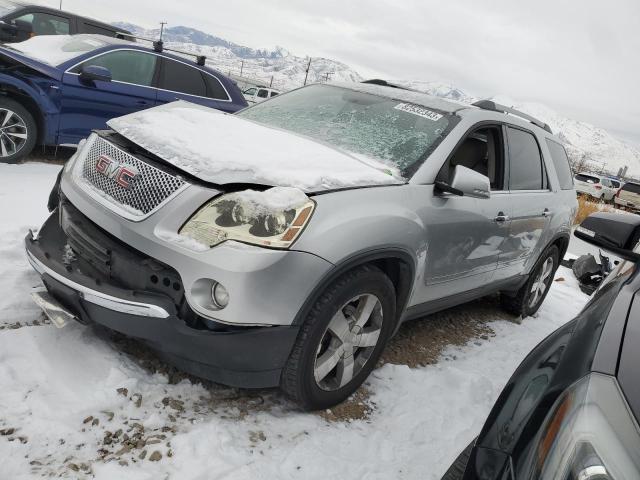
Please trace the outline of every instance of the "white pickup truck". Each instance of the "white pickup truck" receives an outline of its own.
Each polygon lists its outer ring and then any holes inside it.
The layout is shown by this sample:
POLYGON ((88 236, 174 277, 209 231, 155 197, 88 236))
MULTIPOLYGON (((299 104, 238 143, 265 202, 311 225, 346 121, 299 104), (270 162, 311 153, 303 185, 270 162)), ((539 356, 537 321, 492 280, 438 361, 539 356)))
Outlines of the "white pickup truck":
POLYGON ((272 97, 279 95, 281 92, 277 90, 271 88, 263 87, 250 87, 242 93, 249 104, 253 104, 258 103, 272 97))

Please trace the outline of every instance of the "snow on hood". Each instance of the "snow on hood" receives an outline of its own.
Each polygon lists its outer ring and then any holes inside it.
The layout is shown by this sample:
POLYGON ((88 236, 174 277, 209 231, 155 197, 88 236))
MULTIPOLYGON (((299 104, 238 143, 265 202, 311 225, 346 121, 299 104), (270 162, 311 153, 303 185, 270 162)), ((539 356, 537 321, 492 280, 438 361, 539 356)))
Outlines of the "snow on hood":
POLYGON ((79 35, 43 35, 35 36, 25 41, 4 46, 19 52, 28 57, 53 66, 56 66, 81 55, 106 46, 114 44, 125 44, 130 45, 131 43, 127 41, 101 35, 89 34, 83 34, 79 35))
POLYGON ((225 114, 216 110, 182 101, 172 103, 110 120, 106 123, 115 131, 176 167, 205 181, 218 184, 237 183, 251 183, 287 187, 295 187, 307 192, 363 186, 399 184, 403 181, 384 172, 384 165, 379 169, 348 154, 328 146, 289 132, 261 125, 237 116, 225 114))

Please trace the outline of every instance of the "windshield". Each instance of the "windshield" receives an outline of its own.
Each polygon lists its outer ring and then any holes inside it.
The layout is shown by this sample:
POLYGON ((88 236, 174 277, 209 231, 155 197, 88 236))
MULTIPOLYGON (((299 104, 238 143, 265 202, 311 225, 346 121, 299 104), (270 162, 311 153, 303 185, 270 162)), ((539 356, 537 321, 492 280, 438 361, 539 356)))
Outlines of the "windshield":
POLYGON ((239 115, 262 124, 279 128, 300 134, 331 145, 352 154, 363 161, 372 160, 385 164, 406 178, 413 174, 428 155, 449 132, 456 122, 458 117, 421 106, 339 87, 324 85, 315 85, 293 91, 243 111, 239 115))

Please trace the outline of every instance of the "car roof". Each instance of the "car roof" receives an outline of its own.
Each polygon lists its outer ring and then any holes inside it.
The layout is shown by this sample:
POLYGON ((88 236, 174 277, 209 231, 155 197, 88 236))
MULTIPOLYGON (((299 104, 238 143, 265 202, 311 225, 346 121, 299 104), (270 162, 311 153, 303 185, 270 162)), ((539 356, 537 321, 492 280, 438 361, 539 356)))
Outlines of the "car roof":
POLYGON ((15 4, 18 8, 10 13, 13 14, 24 9, 29 9, 31 8, 46 12, 55 15, 60 15, 60 13, 84 20, 89 20, 92 24, 115 31, 121 31, 124 33, 131 33, 121 29, 102 21, 89 17, 81 15, 68 11, 37 4, 29 3, 18 0, 8 0, 12 3, 15 4))

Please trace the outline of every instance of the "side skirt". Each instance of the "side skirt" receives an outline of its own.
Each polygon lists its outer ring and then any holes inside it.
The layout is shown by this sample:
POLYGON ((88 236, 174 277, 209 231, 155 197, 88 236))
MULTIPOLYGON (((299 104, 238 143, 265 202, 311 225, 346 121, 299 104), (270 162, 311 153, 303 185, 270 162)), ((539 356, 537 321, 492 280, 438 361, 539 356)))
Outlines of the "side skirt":
POLYGON ((516 292, 528 279, 529 275, 521 275, 517 277, 496 282, 468 291, 424 303, 411 306, 406 309, 401 319, 400 323, 415 319, 465 303, 500 291, 511 292, 516 292))

